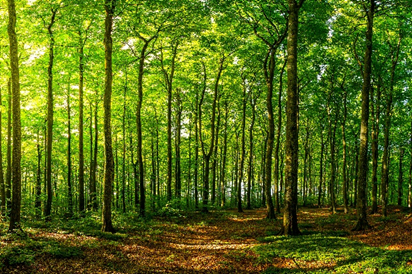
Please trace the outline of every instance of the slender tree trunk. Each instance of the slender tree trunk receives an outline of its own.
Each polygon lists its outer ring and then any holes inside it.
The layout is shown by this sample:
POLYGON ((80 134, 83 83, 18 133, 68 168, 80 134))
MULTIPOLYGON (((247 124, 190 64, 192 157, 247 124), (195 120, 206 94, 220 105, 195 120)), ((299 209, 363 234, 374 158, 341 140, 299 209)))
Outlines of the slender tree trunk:
MULTIPOLYGON (((378 187, 377 182, 377 174, 378 164, 379 152, 378 148, 379 132, 380 107, 381 89, 381 78, 382 77, 378 76, 377 97, 376 102, 373 102, 372 108, 372 116, 374 120, 372 127, 372 185, 372 207, 371 214, 377 213, 378 209, 377 196, 377 191, 378 187), (376 108, 376 114, 375 111, 375 106, 376 108)), ((371 89, 372 93, 371 100, 373 101, 373 88, 371 89)))
POLYGON ((286 136, 286 158, 285 175, 286 193, 283 226, 281 234, 286 235, 296 235, 300 234, 297 221, 297 188, 298 166, 298 129, 297 125, 298 117, 298 101, 297 78, 297 60, 298 24, 299 10, 304 1, 305 0, 301 0, 298 5, 295 0, 288 0, 289 8, 287 50, 288 54, 287 61, 287 75, 288 79, 287 100, 286 115, 287 113, 286 136))
POLYGON ((403 165, 404 149, 400 147, 399 167, 398 178, 398 198, 397 202, 398 206, 400 206, 402 205, 403 187, 403 165))
POLYGON ((6 180, 6 190, 5 188, 6 197, 7 215, 9 215, 11 208, 11 189, 12 185, 11 185, 12 163, 11 158, 12 150, 12 146, 11 142, 12 138, 12 87, 11 80, 9 77, 8 84, 8 95, 7 102, 8 100, 7 122, 7 156, 6 154, 7 159, 6 180))
POLYGON ((52 174, 51 176, 52 168, 52 155, 53 133, 53 117, 54 113, 53 90, 53 75, 54 53, 54 46, 55 40, 54 40, 52 28, 54 24, 57 11, 57 9, 51 9, 52 14, 50 22, 47 27, 48 32, 50 40, 49 49, 48 79, 47 108, 47 153, 46 155, 47 159, 46 178, 46 182, 47 198, 45 208, 45 214, 46 220, 50 220, 52 201, 53 194, 52 189, 52 174))
POLYGON ((195 128, 195 160, 194 179, 194 190, 195 208, 197 211, 198 207, 198 203, 199 205, 198 196, 198 173, 199 153, 199 144, 198 137, 199 139, 198 124, 198 104, 199 104, 198 100, 198 96, 196 94, 196 102, 195 121, 194 120, 195 128))
POLYGON ((79 40, 80 45, 79 50, 79 175, 78 173, 79 179, 79 211, 82 217, 85 209, 84 186, 84 141, 83 116, 83 111, 84 103, 83 96, 84 74, 84 43, 81 36, 79 34, 79 40))
POLYGON ((372 51, 373 23, 375 8, 375 0, 370 0, 370 5, 368 5, 367 16, 366 46, 363 69, 362 105, 361 120, 360 145, 359 150, 359 162, 357 196, 357 215, 358 221, 353 231, 358 231, 368 229, 370 226, 367 220, 367 198, 366 193, 367 187, 368 155, 368 133, 369 111, 369 95, 371 87, 372 51))
POLYGON ((325 147, 323 135, 323 123, 321 126, 321 149, 320 156, 319 173, 319 177, 318 196, 318 207, 321 207, 322 203, 322 195, 323 171, 323 167, 324 149, 325 147))
POLYGON ((112 86, 113 79, 112 64, 112 41, 113 19, 116 4, 116 0, 105 0, 105 32, 104 36, 105 54, 105 82, 104 105, 104 127, 105 149, 105 168, 104 185, 102 219, 102 231, 109 232, 115 232, 112 222, 111 213, 112 213, 111 206, 113 190, 112 192, 114 177, 114 164, 112 147, 111 108, 112 86))
MULTIPOLYGON (((35 194, 36 192, 35 199, 35 203, 36 217, 39 218, 41 217, 41 157, 40 136, 39 130, 38 129, 37 136, 37 170, 36 179, 35 194)), ((0 174, 0 180, 2 176, 2 171, 0 174)), ((1 168, 1 158, 0 160, 0 170, 1 168)), ((1 135, 0 138, 1 140, 1 135)))
POLYGON ((161 49, 161 59, 162 69, 164 76, 165 83, 167 91, 167 120, 168 118, 167 127, 167 200, 170 201, 172 197, 172 161, 173 163, 172 154, 172 102, 173 82, 175 67, 175 59, 177 54, 177 50, 178 44, 172 46, 172 61, 170 75, 166 70, 164 66, 163 59, 163 52, 161 49))
MULTIPOLYGON (((1 201, 0 206, 0 211, 1 215, 0 216, 6 216, 6 188, 4 180, 3 171, 3 163, 2 144, 2 111, 3 107, 2 100, 1 88, 0 91, 0 197, 1 201)), ((36 199, 37 201, 37 196, 36 199)))
POLYGON ((410 160, 408 184, 408 207, 411 208, 412 208, 412 121, 411 124, 411 129, 410 133, 411 137, 410 142, 410 153, 411 157, 410 160))
POLYGON ((280 213, 279 189, 279 157, 280 145, 280 141, 282 126, 282 103, 283 81, 283 76, 286 65, 287 58, 285 61, 282 67, 281 72, 279 78, 279 83, 278 104, 278 115, 276 140, 275 153, 275 167, 274 171, 275 189, 275 198, 276 202, 275 206, 277 214, 278 213, 280 213))
POLYGON ((218 156, 219 134, 220 126, 220 120, 221 114, 220 109, 220 105, 218 102, 217 110, 218 114, 217 118, 216 131, 215 145, 214 143, 215 148, 213 154, 212 173, 212 193, 211 202, 214 206, 216 199, 216 187, 217 177, 217 173, 216 168, 217 170, 218 156))
POLYGON ((97 198, 97 183, 96 179, 97 165, 98 145, 98 108, 97 89, 96 92, 96 100, 94 112, 94 124, 95 128, 94 135, 94 139, 93 164, 91 172, 92 182, 90 192, 90 197, 92 205, 93 211, 97 211, 98 207, 97 198))
POLYGON ((254 154, 253 145, 253 135, 255 120, 256 115, 255 102, 256 98, 255 97, 254 99, 252 95, 250 95, 250 103, 252 112, 252 116, 250 125, 249 130, 249 153, 248 174, 247 195, 247 204, 246 209, 251 209, 251 196, 253 181, 253 152, 254 154))
POLYGON ((20 224, 21 191, 21 131, 20 108, 20 87, 19 72, 18 49, 17 35, 15 30, 16 24, 16 15, 15 0, 8 0, 8 12, 9 16, 8 25, 8 31, 10 50, 10 60, 13 104, 12 102, 13 122, 13 150, 12 154, 13 159, 12 166, 12 178, 13 188, 9 232, 13 232, 17 229, 21 229, 20 224))
POLYGON ((243 88, 242 109, 242 125, 241 132, 241 153, 238 183, 237 202, 237 206, 238 212, 243 212, 242 205, 242 186, 243 176, 244 164, 246 155, 245 142, 246 117, 247 97, 247 92, 246 79, 243 79, 243 88))
POLYGON ((221 196, 222 196, 221 201, 221 205, 223 208, 226 204, 226 172, 227 152, 228 144, 227 140, 228 136, 228 116, 229 112, 228 107, 228 103, 229 102, 225 101, 225 122, 224 139, 222 161, 222 166, 220 178, 221 184, 221 196))
POLYGON ((347 186, 348 188, 347 171, 347 160, 346 129, 347 109, 347 92, 345 88, 344 93, 343 101, 344 105, 344 111, 342 125, 342 140, 343 160, 342 164, 343 182, 342 181, 343 187, 342 191, 343 193, 343 199, 344 213, 347 214, 348 212, 348 193, 347 186))
POLYGON ((71 148, 71 116, 70 95, 70 77, 68 82, 67 107, 68 129, 68 138, 67 159, 67 175, 68 197, 68 212, 69 216, 73 216, 73 205, 72 184, 72 169, 71 148))
POLYGON ((126 186, 126 124, 125 126, 126 120, 126 112, 127 104, 126 106, 127 84, 127 71, 126 74, 126 80, 124 88, 124 92, 123 96, 124 98, 123 107, 122 128, 122 141, 123 149, 122 154, 123 158, 122 167, 122 209, 123 213, 126 213, 126 192, 125 194, 126 186))
POLYGON ((271 182, 272 162, 272 157, 274 138, 274 122, 272 101, 273 93, 273 80, 275 65, 275 53, 273 49, 270 49, 268 55, 269 53, 269 70, 265 65, 265 70, 267 89, 267 98, 266 102, 268 114, 268 135, 266 153, 265 160, 265 192, 266 200, 267 214, 266 218, 271 219, 275 219, 275 214, 274 207, 271 194, 272 186, 271 182))
POLYGON ((182 124, 181 126, 182 106, 182 102, 180 96, 180 90, 176 91, 176 125, 175 146, 176 157, 175 164, 175 195, 179 202, 180 204, 181 196, 181 190, 182 192, 181 185, 181 153, 180 149, 181 143, 181 132, 182 124))

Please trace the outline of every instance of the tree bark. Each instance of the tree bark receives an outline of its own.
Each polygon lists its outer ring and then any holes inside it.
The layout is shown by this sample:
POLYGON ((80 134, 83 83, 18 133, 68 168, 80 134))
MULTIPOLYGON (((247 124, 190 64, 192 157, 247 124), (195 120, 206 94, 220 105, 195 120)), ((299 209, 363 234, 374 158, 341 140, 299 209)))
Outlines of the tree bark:
POLYGON ((343 194, 343 199, 344 213, 347 214, 348 212, 348 193, 347 166, 347 152, 346 135, 346 131, 347 109, 347 91, 348 90, 344 89, 344 94, 343 99, 344 109, 342 125, 342 143, 343 157, 342 166, 343 180, 342 184, 343 184, 342 190, 343 194))
POLYGON ((50 220, 53 193, 52 190, 52 177, 51 173, 52 169, 52 155, 53 133, 54 100, 53 97, 53 75, 54 53, 54 46, 55 42, 52 28, 55 22, 55 18, 57 13, 57 9, 51 9, 52 14, 51 17, 50 22, 47 26, 47 30, 49 35, 50 42, 49 47, 49 53, 48 76, 48 81, 47 104, 47 151, 46 158, 47 156, 46 165, 46 186, 47 198, 45 208, 45 214, 46 220, 50 220))
POLYGON ((2 100, 1 88, 0 91, 0 197, 1 201, 0 206, 0 216, 6 216, 6 193, 5 188, 6 188, 4 180, 3 171, 3 163, 2 144, 2 111, 3 107, 2 100))
POLYGON ((402 148, 400 148, 399 169, 398 178, 398 198, 397 202, 398 206, 400 206, 402 205, 403 187, 403 165, 404 149, 402 148))
POLYGON ((113 21, 114 13, 116 4, 116 0, 105 0, 105 32, 104 36, 105 54, 105 79, 104 108, 104 127, 105 149, 105 168, 104 185, 102 219, 103 222, 102 227, 102 231, 109 232, 116 232, 112 224, 111 212, 112 192, 114 177, 114 163, 112 146, 111 109, 112 85, 113 80, 112 63, 112 47, 113 43, 112 39, 113 21))
POLYGON ((79 37, 79 41, 80 45, 79 50, 79 172, 78 176, 79 182, 79 211, 83 217, 85 209, 84 186, 84 133, 83 124, 84 116, 83 112, 84 104, 83 96, 84 76, 84 43, 80 34, 79 37))
MULTIPOLYGON (((377 188, 378 190, 377 181, 377 174, 378 164, 379 152, 378 148, 379 134, 379 128, 380 110, 381 88, 381 81, 382 81, 380 76, 378 76, 377 95, 376 102, 373 102, 372 110, 372 116, 374 120, 372 127, 372 185, 372 207, 371 214, 377 213, 378 209, 377 196, 377 188)), ((372 94, 371 99, 373 100, 373 93, 374 89, 372 87, 372 94)))
POLYGON ((16 15, 15 0, 8 0, 8 12, 9 16, 8 25, 8 32, 10 48, 10 60, 13 103, 12 105, 13 121, 13 150, 12 155, 13 159, 12 166, 12 178, 13 188, 10 218, 9 232, 13 232, 21 228, 20 223, 21 193, 21 131, 20 108, 20 89, 19 70, 18 47, 17 36, 15 28, 16 28, 16 15))
POLYGON ((8 103, 7 118, 7 152, 6 156, 7 160, 6 179, 5 193, 6 195, 6 203, 7 211, 8 209, 7 215, 9 215, 11 208, 11 190, 12 186, 11 182, 12 166, 11 153, 12 155, 12 85, 11 80, 9 77, 8 84, 8 95, 7 99, 8 103))
POLYGON ((304 1, 305 0, 300 0, 299 4, 294 0, 288 0, 289 9, 288 26, 287 53, 288 51, 287 64, 287 74, 288 82, 286 115, 287 113, 286 136, 286 155, 285 178, 285 183, 286 193, 283 226, 281 234, 286 235, 296 235, 300 234, 297 219, 297 187, 298 165, 298 127, 297 123, 298 117, 298 101, 297 78, 297 62, 298 58, 297 53, 298 31, 298 22, 299 10, 304 1))
POLYGON ((71 119, 70 92, 70 77, 68 82, 67 99, 67 105, 68 131, 68 138, 67 159, 67 175, 68 197, 68 212, 69 216, 73 216, 73 205, 72 184, 72 169, 71 148, 71 119))
POLYGON ((367 11, 367 22, 366 45, 363 69, 363 74, 362 101, 361 122, 360 135, 359 158, 358 180, 357 193, 357 223, 353 230, 358 231, 364 230, 370 228, 367 219, 367 198, 366 194, 367 187, 368 155, 368 134, 369 112, 369 95, 371 87, 372 50, 373 26, 373 22, 375 10, 375 0, 370 0, 370 4, 367 11))

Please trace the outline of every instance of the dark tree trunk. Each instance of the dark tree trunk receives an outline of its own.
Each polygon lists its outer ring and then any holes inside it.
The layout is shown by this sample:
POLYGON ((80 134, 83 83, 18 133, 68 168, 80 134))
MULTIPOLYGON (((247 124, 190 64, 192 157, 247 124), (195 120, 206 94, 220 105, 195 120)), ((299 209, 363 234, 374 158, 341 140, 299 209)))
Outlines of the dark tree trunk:
POLYGON ((373 22, 375 10, 375 0, 370 0, 370 5, 368 5, 367 16, 366 46, 363 68, 362 106, 360 135, 359 158, 358 180, 357 193, 357 223, 353 230, 358 231, 368 229, 370 226, 367 220, 367 192, 366 194, 367 186, 368 157, 368 133, 369 111, 369 95, 371 87, 372 49, 373 26, 373 22))
POLYGON ((348 189, 347 170, 347 154, 346 135, 346 131, 347 109, 347 92, 345 89, 343 99, 344 109, 342 125, 342 141, 343 159, 342 163, 343 183, 342 181, 343 187, 342 191, 343 193, 343 199, 344 213, 347 214, 348 212, 348 192, 347 187, 348 189))
POLYGON ((50 22, 47 26, 47 28, 50 40, 49 49, 48 79, 47 105, 47 151, 46 158, 47 156, 46 181, 46 186, 47 198, 45 208, 45 214, 46 220, 50 220, 53 193, 52 190, 52 174, 51 176, 52 168, 52 155, 53 133, 53 117, 54 113, 53 90, 53 74, 54 52, 54 46, 55 40, 54 40, 52 28, 54 24, 57 11, 57 9, 51 9, 52 14, 51 17, 50 22))
POLYGON ((214 147, 215 147, 213 154, 212 173, 212 193, 211 202, 214 206, 215 203, 216 197, 216 191, 217 173, 218 153, 219 138, 220 122, 221 113, 220 110, 220 105, 218 102, 217 111, 218 113, 216 127, 216 135, 214 147))
POLYGON ((8 103, 7 120, 7 152, 6 156, 7 160, 6 179, 6 184, 5 189, 6 199, 7 215, 9 215, 11 208, 11 189, 12 185, 11 185, 12 163, 11 158, 12 150, 12 146, 11 142, 12 138, 12 87, 11 80, 9 77, 8 84, 8 95, 7 99, 8 103))
POLYGON ((287 105, 286 112, 287 116, 286 133, 286 155, 285 178, 285 183, 286 193, 283 226, 281 234, 286 235, 296 235, 300 234, 297 219, 297 194, 298 160, 298 128, 297 124, 298 118, 298 109, 297 70, 297 62, 298 22, 299 10, 304 1, 305 0, 300 0, 299 4, 294 0, 288 0, 289 7, 288 26, 287 53, 288 51, 287 64, 287 76, 288 80, 287 99, 287 105))
POLYGON ((400 147, 399 167, 398 180, 398 198, 397 202, 398 206, 400 206, 402 205, 403 187, 403 165, 404 149, 400 147))
POLYGON ((122 191, 121 189, 122 197, 122 210, 124 214, 126 211, 126 113, 127 103, 126 105, 127 97, 126 99, 127 91, 127 71, 126 73, 126 82, 125 82, 123 98, 124 98, 123 107, 122 128, 122 135, 123 133, 122 140, 123 149, 122 154, 122 191))
POLYGON ((173 82, 175 67, 175 60, 177 53, 178 44, 174 45, 172 43, 172 59, 171 64, 170 73, 168 73, 164 66, 163 60, 163 50, 161 50, 161 57, 162 71, 164 75, 164 79, 167 92, 167 200, 170 201, 172 197, 172 161, 173 163, 172 154, 172 102, 173 82))
POLYGON ((282 102, 283 80, 283 76, 286 65, 286 58, 279 77, 279 83, 278 104, 278 115, 276 140, 275 153, 275 167, 274 171, 275 189, 275 208, 277 213, 280 213, 279 188, 280 188, 279 175, 279 157, 280 145, 280 141, 282 126, 282 102))
POLYGON ((323 171, 323 163, 325 144, 324 145, 323 131, 324 127, 322 121, 321 124, 321 149, 320 156, 319 173, 319 177, 318 196, 318 207, 321 207, 322 203, 322 195, 323 171))
POLYGON ((69 216, 73 216, 73 204, 72 183, 72 169, 71 148, 71 116, 70 95, 70 77, 68 82, 67 107, 68 129, 68 138, 67 159, 67 172, 68 200, 68 212, 69 216))
POLYGON ((412 208, 412 121, 411 124, 411 129, 410 133, 411 137, 410 142, 410 156, 411 154, 410 162, 408 180, 408 207, 411 208, 412 208))
MULTIPOLYGON (((38 129, 37 136, 37 168, 36 179, 35 194, 36 192, 35 199, 35 205, 36 217, 39 218, 41 217, 41 157, 40 136, 39 131, 38 129)), ((2 171, 0 175, 2 177, 2 176, 2 171)), ((1 168, 1 164, 0 162, 0 166, 1 168)), ((0 138, 1 140, 1 135, 0 138)), ((1 158, 0 161, 1 163, 1 158)))
POLYGON ((3 171, 3 163, 2 144, 2 112, 3 106, 2 102, 1 89, 0 90, 0 197, 1 201, 0 206, 0 216, 6 216, 6 188, 4 180, 3 171))
POLYGON ((114 163, 112 147, 111 108, 112 86, 113 79, 112 64, 112 47, 113 43, 112 38, 113 22, 113 18, 116 4, 116 0, 105 0, 105 32, 104 36, 105 54, 105 80, 104 107, 104 127, 105 149, 105 166, 104 187, 102 217, 102 231, 109 232, 115 232, 112 222, 111 213, 112 215, 111 205, 113 192, 114 170, 114 163))
POLYGON ((243 81, 243 88, 242 109, 242 113, 241 144, 241 152, 240 165, 239 172, 237 198, 237 206, 238 212, 243 212, 242 205, 242 190, 243 172, 245 159, 246 155, 245 142, 246 117, 247 97, 247 93, 246 78, 244 78, 243 81))
POLYGON ((249 130, 249 153, 248 174, 247 195, 247 204, 246 209, 251 209, 251 199, 252 185, 254 184, 253 175, 253 151, 254 153, 253 147, 254 149, 253 142, 253 134, 255 121, 256 113, 256 104, 255 102, 256 98, 253 98, 252 93, 250 96, 250 103, 252 114, 252 116, 250 125, 249 130))
POLYGON ((179 90, 177 90, 176 93, 176 124, 175 145, 175 151, 176 155, 175 166, 175 193, 176 199, 178 199, 180 203, 182 187, 181 182, 181 152, 180 148, 181 144, 181 130, 182 126, 181 123, 182 111, 183 111, 182 107, 182 103, 179 90))
MULTIPOLYGON (((377 213, 378 209, 377 194, 378 185, 377 184, 377 174, 378 164, 379 152, 378 148, 379 132, 380 107, 381 91, 381 77, 378 75, 377 96, 376 102, 372 102, 373 103, 372 108, 372 116, 374 120, 372 127, 372 185, 372 207, 371 214, 377 213)), ((371 99, 373 101, 373 94, 374 88, 371 89, 372 94, 371 99)))
POLYGON ((229 112, 228 107, 228 103, 229 102, 225 101, 225 123, 224 138, 223 142, 224 142, 223 146, 222 165, 220 178, 221 186, 221 205, 223 208, 226 204, 226 172, 227 152, 228 144, 227 140, 228 136, 228 116, 229 112))
POLYGON ((17 229, 21 229, 20 224, 21 193, 21 131, 20 108, 20 90, 19 71, 18 48, 17 35, 15 30, 16 24, 16 15, 15 0, 8 0, 8 12, 9 16, 8 25, 8 32, 10 48, 10 60, 13 104, 12 102, 13 122, 13 150, 12 155, 13 159, 12 166, 12 181, 13 187, 10 220, 9 232, 13 232, 17 229))
POLYGON ((96 175, 97 170, 97 166, 98 144, 98 106, 97 89, 96 91, 96 96, 95 101, 96 99, 94 114, 94 124, 95 128, 94 135, 94 145, 93 156, 90 156, 94 158, 93 159, 93 164, 91 170, 91 179, 90 194, 90 198, 93 210, 97 211, 98 207, 97 198, 96 175))
POLYGON ((84 43, 82 38, 80 34, 79 39, 80 46, 79 49, 79 172, 78 176, 79 182, 79 211, 82 217, 85 210, 84 185, 84 133, 83 124, 84 116, 83 112, 84 104, 83 96, 84 76, 84 43))

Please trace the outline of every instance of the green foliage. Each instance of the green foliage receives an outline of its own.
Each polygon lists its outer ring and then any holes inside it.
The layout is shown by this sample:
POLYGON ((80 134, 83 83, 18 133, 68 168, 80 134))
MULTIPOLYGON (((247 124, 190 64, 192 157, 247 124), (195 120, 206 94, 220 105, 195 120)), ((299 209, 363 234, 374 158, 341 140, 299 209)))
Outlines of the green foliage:
MULTIPOLYGON (((295 237, 273 236, 262 239, 262 241, 269 243, 257 246, 254 250, 259 256, 260 262, 267 262, 276 257, 289 258, 296 260, 308 262, 315 261, 332 264, 334 273, 345 273, 354 272, 373 273, 376 268, 381 273, 407 273, 407 271, 412 271, 412 267, 407 264, 412 258, 412 251, 394 251, 376 247, 372 247, 365 244, 340 237, 321 234, 314 234, 295 237)), ((272 269, 266 273, 276 273, 276 270, 272 269)), ((324 270, 320 270, 320 273, 324 270)))

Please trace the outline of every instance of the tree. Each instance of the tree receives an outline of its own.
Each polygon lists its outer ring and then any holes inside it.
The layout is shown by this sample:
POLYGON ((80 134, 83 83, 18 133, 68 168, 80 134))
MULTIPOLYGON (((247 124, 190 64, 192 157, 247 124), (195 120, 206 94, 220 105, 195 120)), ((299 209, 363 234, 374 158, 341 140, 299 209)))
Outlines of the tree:
POLYGON ((10 55, 10 59, 13 105, 13 154, 12 173, 13 193, 11 207, 9 232, 13 232, 21 228, 20 223, 21 197, 21 131, 20 88, 20 84, 18 48, 18 44, 16 30, 16 8, 14 0, 8 0, 8 13, 9 15, 8 28, 10 55))
POLYGON ((367 201, 366 197, 367 179, 368 161, 367 157, 368 151, 368 133, 369 111, 369 95, 371 87, 371 72, 372 66, 371 66, 373 30, 373 23, 376 5, 375 0, 370 0, 367 6, 365 5, 365 9, 367 20, 366 43, 364 62, 362 69, 361 67, 363 80, 362 93, 362 105, 361 122, 360 135, 359 158, 358 176, 357 197, 357 223, 353 230, 358 231, 367 229, 370 227, 367 220, 367 201))
POLYGON ((113 74, 112 69, 112 58, 113 42, 112 38, 113 24, 113 19, 116 6, 116 0, 105 0, 105 10, 106 14, 105 21, 105 32, 104 36, 105 54, 105 82, 104 105, 104 128, 105 150, 105 168, 104 185, 102 219, 103 223, 102 227, 102 231, 109 232, 116 232, 112 224, 111 211, 112 193, 112 189, 114 178, 114 164, 112 147, 111 108, 113 74))
POLYGON ((294 0, 288 0, 289 7, 287 49, 288 54, 287 61, 287 102, 286 111, 287 115, 286 132, 286 155, 285 178, 286 190, 285 205, 283 223, 281 234, 288 236, 289 235, 296 235, 300 234, 297 221, 297 187, 298 165, 298 129, 297 127, 298 113, 297 70, 298 52, 297 53, 298 35, 299 11, 305 0, 300 0, 299 3, 294 0))

